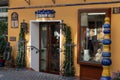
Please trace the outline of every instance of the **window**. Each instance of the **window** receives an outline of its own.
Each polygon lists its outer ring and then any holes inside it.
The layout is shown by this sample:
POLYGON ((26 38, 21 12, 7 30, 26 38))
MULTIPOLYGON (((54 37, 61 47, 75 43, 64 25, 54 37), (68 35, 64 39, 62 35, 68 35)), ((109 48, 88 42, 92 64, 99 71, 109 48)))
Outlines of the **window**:
POLYGON ((96 62, 100 62, 101 58, 102 46, 102 42, 101 42, 103 39, 103 34, 104 36, 103 32, 103 28, 102 25, 104 24, 104 20, 105 16, 104 13, 102 16, 99 12, 98 14, 92 13, 94 14, 90 13, 87 13, 87 23, 88 21, 87 26, 81 26, 81 54, 82 52, 81 59, 83 61, 89 61, 96 62))
POLYGON ((2 8, 0 8, 0 12, 2 12, 2 8))
POLYGON ((78 30, 79 34, 78 33, 79 40, 78 38, 79 42, 78 40, 79 47, 78 45, 79 49, 78 51, 79 53, 78 52, 79 59, 77 60, 81 60, 79 62, 97 63, 99 64, 101 60, 102 56, 103 44, 102 46, 103 35, 104 37, 103 30, 104 28, 103 27, 105 16, 108 15, 107 10, 92 10, 94 11, 90 10, 83 10, 79 11, 79 25, 80 25, 78 29, 80 30, 78 30))
POLYGON ((8 8, 2 8, 2 12, 8 12, 8 8))
POLYGON ((14 28, 18 28, 18 13, 14 12, 11 14, 11 27, 14 28))
POLYGON ((8 8, 0 8, 0 12, 8 12, 8 8))

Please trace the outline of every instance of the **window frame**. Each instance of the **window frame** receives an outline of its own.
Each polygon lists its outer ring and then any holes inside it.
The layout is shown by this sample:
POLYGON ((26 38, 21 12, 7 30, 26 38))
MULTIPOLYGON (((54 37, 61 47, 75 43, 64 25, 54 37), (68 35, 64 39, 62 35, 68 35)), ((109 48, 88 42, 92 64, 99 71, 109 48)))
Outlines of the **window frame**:
MULTIPOLYGON (((81 38, 80 40, 81 36, 80 37, 81 34, 81 29, 80 31, 81 28, 80 23, 81 25, 80 21, 81 23, 81 13, 85 12, 86 13, 92 13, 101 12, 105 12, 106 13, 105 17, 110 17, 111 19, 111 9, 109 8, 98 8, 100 9, 95 8, 93 9, 79 9, 78 12, 78 25, 77 29, 78 31, 77 38, 78 36, 77 41, 77 63, 81 64, 94 65, 92 64, 97 65, 99 64, 97 63, 93 63, 85 61, 86 62, 81 62, 80 57, 81 59, 81 38)), ((101 64, 100 63, 100 65, 101 65, 101 64)))
POLYGON ((19 26, 19 16, 17 12, 13 12, 11 15, 11 28, 18 28, 19 26))

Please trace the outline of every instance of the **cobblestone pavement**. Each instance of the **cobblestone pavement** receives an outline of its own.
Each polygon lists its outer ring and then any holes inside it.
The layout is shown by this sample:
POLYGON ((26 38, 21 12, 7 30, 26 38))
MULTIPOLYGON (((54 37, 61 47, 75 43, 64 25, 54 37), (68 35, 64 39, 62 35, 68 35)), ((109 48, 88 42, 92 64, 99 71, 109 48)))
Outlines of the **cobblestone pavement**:
POLYGON ((68 78, 62 77, 59 75, 44 73, 38 72, 30 70, 24 69, 17 69, 13 68, 9 69, 5 68, 0 68, 0 80, 78 80, 74 78, 68 78))

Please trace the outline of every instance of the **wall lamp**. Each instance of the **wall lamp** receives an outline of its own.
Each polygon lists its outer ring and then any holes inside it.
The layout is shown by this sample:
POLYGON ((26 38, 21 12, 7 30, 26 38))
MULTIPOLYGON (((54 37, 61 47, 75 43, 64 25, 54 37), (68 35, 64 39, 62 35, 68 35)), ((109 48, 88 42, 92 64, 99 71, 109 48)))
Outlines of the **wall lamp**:
POLYGON ((21 28, 23 29, 25 33, 28 33, 28 26, 27 28, 28 24, 25 22, 24 18, 22 23, 21 21, 21 28))

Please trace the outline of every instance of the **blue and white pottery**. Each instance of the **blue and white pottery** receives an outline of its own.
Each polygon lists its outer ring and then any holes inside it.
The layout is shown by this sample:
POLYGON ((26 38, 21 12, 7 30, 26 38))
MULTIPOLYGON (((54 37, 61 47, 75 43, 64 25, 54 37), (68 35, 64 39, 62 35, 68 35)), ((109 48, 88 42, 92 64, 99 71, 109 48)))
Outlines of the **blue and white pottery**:
POLYGON ((111 57, 111 52, 102 52, 102 57, 111 57))
POLYGON ((109 58, 103 58, 101 62, 102 65, 106 66, 110 66, 112 63, 111 59, 109 58))
POLYGON ((111 40, 109 39, 105 39, 101 42, 105 45, 110 45, 111 44, 111 40))
POLYGON ((104 30, 104 32, 103 30, 104 34, 110 34, 112 32, 109 30, 104 30))
POLYGON ((104 24, 104 28, 110 28, 110 24, 104 24))

